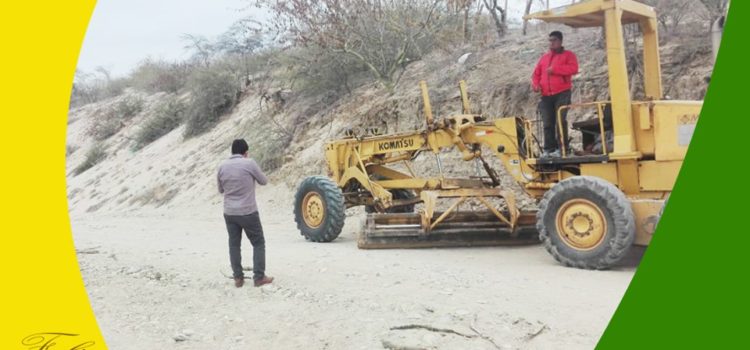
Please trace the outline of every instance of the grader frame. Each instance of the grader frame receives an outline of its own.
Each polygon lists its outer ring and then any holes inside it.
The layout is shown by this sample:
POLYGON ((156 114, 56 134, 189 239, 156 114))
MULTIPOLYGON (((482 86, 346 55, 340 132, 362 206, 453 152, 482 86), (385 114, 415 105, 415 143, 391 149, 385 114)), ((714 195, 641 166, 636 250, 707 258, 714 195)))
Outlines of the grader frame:
MULTIPOLYGON (((478 145, 476 135, 491 134, 499 129, 490 122, 484 122, 482 115, 470 114, 470 105, 464 81, 459 83, 463 113, 439 121, 433 117, 426 82, 420 82, 427 126, 425 132, 367 137, 351 134, 348 139, 330 143, 326 148, 326 158, 331 171, 330 176, 337 185, 345 191, 344 196, 347 206, 364 205, 374 207, 375 211, 385 212, 394 207, 423 203, 424 209, 419 212, 420 234, 428 235, 463 203, 469 200, 475 200, 482 205, 512 234, 515 230, 518 219, 521 214, 516 205, 515 197, 511 192, 494 187, 498 185, 497 176, 484 159, 478 147, 469 148, 467 144, 478 145), (488 172, 487 179, 452 179, 444 176, 440 159, 441 151, 453 147, 460 149, 464 161, 476 160, 481 161, 488 172), (433 152, 438 162, 439 176, 424 178, 416 175, 410 163, 421 152, 433 152), (406 189, 416 193, 416 197, 405 199, 393 199, 392 189, 406 189), (448 199, 454 201, 444 212, 436 213, 438 199, 448 199), (501 211, 486 198, 495 198, 504 201, 507 210, 501 211), (396 163, 402 163, 409 173, 405 173, 387 166, 396 163)), ((488 138, 490 147, 505 147, 496 139, 488 138)))

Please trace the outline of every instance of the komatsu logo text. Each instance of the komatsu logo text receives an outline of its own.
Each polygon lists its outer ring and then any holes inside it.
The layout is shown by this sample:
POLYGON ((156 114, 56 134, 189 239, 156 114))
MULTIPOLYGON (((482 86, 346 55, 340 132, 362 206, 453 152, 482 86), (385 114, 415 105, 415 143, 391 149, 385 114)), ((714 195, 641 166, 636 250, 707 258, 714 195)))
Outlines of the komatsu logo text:
POLYGON ((413 147, 414 145, 414 139, 402 139, 400 140, 386 141, 377 144, 378 151, 382 151, 397 150, 397 149, 413 147))

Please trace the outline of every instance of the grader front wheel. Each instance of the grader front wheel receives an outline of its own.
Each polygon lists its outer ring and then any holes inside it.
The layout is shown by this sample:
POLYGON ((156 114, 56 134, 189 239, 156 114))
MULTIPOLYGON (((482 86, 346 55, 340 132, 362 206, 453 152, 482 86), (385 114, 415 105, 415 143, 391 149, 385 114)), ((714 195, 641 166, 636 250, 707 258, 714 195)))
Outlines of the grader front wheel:
POLYGON ((567 266, 589 269, 605 269, 614 265, 626 255, 635 238, 635 219, 630 203, 623 193, 613 185, 599 178, 586 176, 577 176, 561 181, 546 193, 540 203, 540 209, 537 215, 537 226, 543 245, 555 259, 567 266))
POLYGON ((325 217, 325 207, 323 203, 323 198, 318 192, 308 192, 303 199, 300 209, 301 210, 303 219, 306 225, 311 228, 318 228, 322 224, 325 217))
POLYGON ((315 242, 330 242, 337 238, 343 228, 345 217, 345 208, 343 196, 341 191, 332 180, 324 176, 313 176, 305 179, 300 185, 295 196, 295 202, 294 213, 297 226, 303 236, 308 240, 315 242))
POLYGON ((595 248, 602 243, 605 233, 608 227, 605 215, 599 207, 594 203, 588 200, 580 198, 575 198, 567 201, 559 208, 556 214, 555 227, 556 232, 567 245, 580 250, 590 250, 595 248))

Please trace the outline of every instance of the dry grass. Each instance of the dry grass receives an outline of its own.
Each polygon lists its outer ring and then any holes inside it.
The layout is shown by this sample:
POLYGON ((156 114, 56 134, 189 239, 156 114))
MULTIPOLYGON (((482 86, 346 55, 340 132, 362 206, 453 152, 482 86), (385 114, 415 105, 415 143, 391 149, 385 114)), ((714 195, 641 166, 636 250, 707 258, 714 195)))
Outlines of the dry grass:
POLYGON ((91 168, 100 162, 104 160, 107 156, 107 152, 103 144, 99 143, 92 145, 86 155, 85 160, 79 166, 74 169, 74 174, 77 175, 82 173, 91 168))

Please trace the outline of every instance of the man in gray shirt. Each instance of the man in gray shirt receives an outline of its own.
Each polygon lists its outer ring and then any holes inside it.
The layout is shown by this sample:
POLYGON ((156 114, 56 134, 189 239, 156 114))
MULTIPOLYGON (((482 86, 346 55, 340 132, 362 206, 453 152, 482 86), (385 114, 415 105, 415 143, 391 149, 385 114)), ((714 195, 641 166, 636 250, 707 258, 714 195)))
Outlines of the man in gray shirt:
POLYGON ((231 265, 236 288, 242 287, 244 283, 244 275, 241 264, 241 246, 242 230, 244 230, 253 247, 253 273, 254 285, 258 287, 272 282, 274 277, 265 276, 265 242, 255 197, 255 184, 266 185, 268 180, 254 160, 248 158, 248 143, 243 139, 235 139, 232 144, 232 155, 219 166, 217 179, 219 192, 224 195, 224 216, 229 236, 229 249, 231 265))

